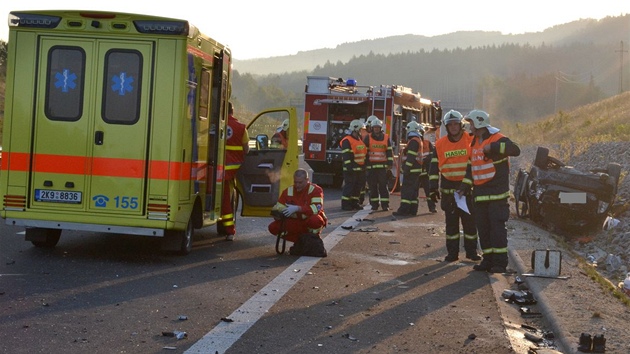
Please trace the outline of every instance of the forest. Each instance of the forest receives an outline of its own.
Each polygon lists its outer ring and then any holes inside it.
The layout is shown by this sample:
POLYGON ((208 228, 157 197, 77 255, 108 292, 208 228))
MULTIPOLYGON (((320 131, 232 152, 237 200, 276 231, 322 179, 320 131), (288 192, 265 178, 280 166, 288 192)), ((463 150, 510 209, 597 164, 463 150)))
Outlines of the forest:
MULTIPOLYGON (((292 56, 267 58, 244 61, 235 60, 233 73, 232 96, 238 116, 247 121, 257 112, 268 107, 295 106, 302 113, 306 76, 324 76, 356 79, 360 85, 402 85, 413 89, 424 97, 441 103, 444 110, 457 109, 464 113, 475 108, 487 110, 496 121, 528 122, 565 111, 619 94, 629 88, 630 56, 627 49, 630 45, 630 14, 598 20, 584 19, 553 27, 541 32, 518 35, 503 35, 492 32, 457 32, 437 38, 406 35, 343 44, 333 49, 302 52, 292 56), (263 74, 259 72, 281 70, 277 67, 292 68, 307 67, 313 65, 312 69, 263 74), (318 65, 313 60, 323 60, 318 65), (238 69, 249 68, 250 72, 238 69)), ((7 43, 0 40, 0 116, 4 109, 4 91, 7 51, 7 43)))
POLYGON ((310 75, 353 78, 363 85, 400 85, 412 88, 424 97, 441 102, 444 109, 458 109, 464 113, 474 108, 487 110, 495 120, 527 122, 619 94, 628 87, 629 56, 626 49, 630 46, 630 15, 594 20, 581 20, 558 26, 525 37, 509 35, 492 37, 492 44, 473 37, 488 38, 488 34, 483 32, 457 32, 448 37, 448 48, 416 49, 419 43, 409 36, 391 38, 400 52, 383 54, 375 44, 391 48, 387 43, 388 38, 362 43, 346 44, 327 51, 329 56, 337 50, 345 53, 344 46, 351 45, 358 52, 367 53, 353 56, 346 61, 330 59, 308 70, 278 73, 260 74, 239 71, 239 64, 258 72, 251 65, 268 65, 273 61, 282 61, 289 67, 288 61, 304 59, 310 53, 299 53, 294 56, 260 59, 248 64, 236 61, 234 67, 233 98, 239 111, 245 117, 266 107, 292 105, 301 111, 306 77, 310 75), (404 38, 410 42, 408 50, 404 51, 404 38), (465 43, 485 44, 474 46, 465 43))

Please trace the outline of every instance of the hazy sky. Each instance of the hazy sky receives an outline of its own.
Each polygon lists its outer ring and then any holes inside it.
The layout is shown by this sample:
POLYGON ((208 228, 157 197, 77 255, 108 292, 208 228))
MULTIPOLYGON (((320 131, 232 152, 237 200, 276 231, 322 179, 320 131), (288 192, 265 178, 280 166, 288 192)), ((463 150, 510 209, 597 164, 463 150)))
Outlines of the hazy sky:
POLYGON ((7 16, 10 11, 48 9, 75 9, 100 10, 139 13, 186 19, 207 35, 221 43, 229 45, 236 60, 294 54, 300 51, 323 48, 333 48, 339 44, 361 40, 408 34, 432 36, 463 30, 499 31, 505 34, 541 31, 549 27, 585 18, 600 19, 607 16, 617 16, 630 13, 630 0, 529 0, 525 1, 483 0, 474 1, 464 0, 425 1, 421 0, 376 1, 312 0, 307 1, 291 0, 203 0, 166 1, 162 0, 107 0, 103 1, 67 0, 0 0, 0 15, 6 19, 0 29, 0 40, 8 40, 7 16))

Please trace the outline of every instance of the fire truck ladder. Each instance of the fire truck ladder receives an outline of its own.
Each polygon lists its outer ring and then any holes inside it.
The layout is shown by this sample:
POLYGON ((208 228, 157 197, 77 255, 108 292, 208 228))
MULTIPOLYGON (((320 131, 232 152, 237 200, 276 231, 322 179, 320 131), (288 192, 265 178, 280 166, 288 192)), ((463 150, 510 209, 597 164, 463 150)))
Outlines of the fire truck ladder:
POLYGON ((371 91, 372 95, 372 110, 371 115, 375 115, 384 122, 386 117, 386 102, 388 95, 388 91, 391 88, 381 86, 380 89, 373 88, 371 91))

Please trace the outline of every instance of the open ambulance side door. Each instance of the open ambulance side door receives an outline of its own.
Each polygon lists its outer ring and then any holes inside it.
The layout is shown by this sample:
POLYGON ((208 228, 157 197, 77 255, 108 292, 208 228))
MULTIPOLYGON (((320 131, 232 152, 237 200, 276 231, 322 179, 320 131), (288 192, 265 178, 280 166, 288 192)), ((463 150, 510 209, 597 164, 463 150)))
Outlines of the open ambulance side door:
POLYGON ((293 173, 298 167, 299 161, 297 112, 294 107, 270 108, 261 112, 246 126, 250 140, 250 148, 237 174, 237 189, 242 201, 241 216, 270 216, 271 209, 276 203, 283 190, 293 184, 293 173), (283 132, 282 127, 287 127, 288 122, 288 128, 283 132))

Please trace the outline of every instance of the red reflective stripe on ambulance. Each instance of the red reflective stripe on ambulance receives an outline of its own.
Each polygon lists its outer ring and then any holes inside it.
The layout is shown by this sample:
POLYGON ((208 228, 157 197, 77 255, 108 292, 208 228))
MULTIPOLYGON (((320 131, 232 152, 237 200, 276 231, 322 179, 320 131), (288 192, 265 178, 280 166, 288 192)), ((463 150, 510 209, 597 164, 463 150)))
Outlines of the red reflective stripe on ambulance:
POLYGON ((87 161, 85 156, 68 156, 62 155, 40 154, 35 154, 33 160, 33 172, 73 174, 85 174, 87 170, 87 161))
POLYGON ((29 167, 29 159, 30 155, 27 153, 7 152, 3 152, 2 170, 9 170, 13 171, 24 172, 28 171, 29 167))
POLYGON ((142 178, 144 174, 144 161, 131 159, 107 158, 93 158, 91 171, 93 176, 106 176, 117 177, 138 178, 142 178))

